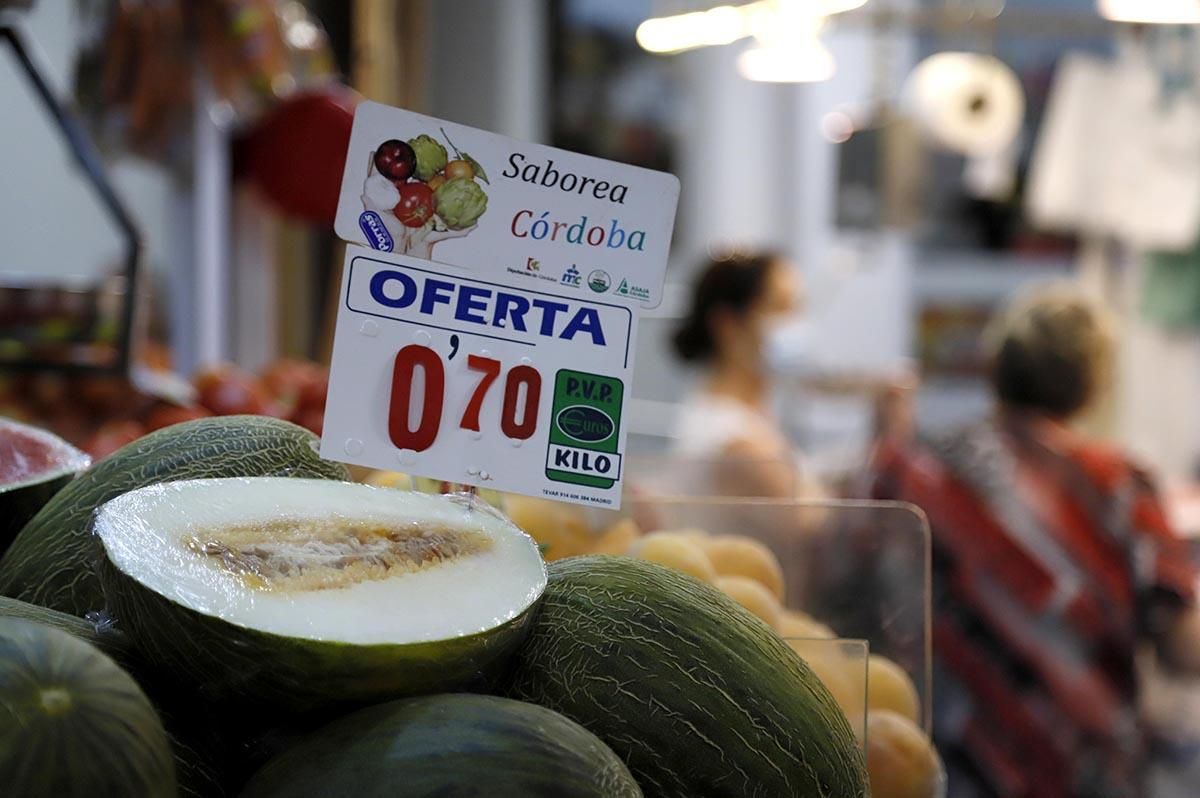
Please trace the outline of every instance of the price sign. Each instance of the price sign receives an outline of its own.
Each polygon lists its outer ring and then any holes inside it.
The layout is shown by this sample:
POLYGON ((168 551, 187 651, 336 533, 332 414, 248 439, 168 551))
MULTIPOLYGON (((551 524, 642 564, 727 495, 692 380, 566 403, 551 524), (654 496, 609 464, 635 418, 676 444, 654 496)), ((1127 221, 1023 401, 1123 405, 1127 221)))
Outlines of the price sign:
POLYGON ((660 304, 680 184, 675 176, 554 149, 367 101, 357 106, 334 228, 348 243, 321 448, 323 457, 448 481, 611 508, 618 508, 625 436, 622 414, 628 397, 638 310, 660 304))
POLYGON ((445 480, 611 508, 618 508, 625 433, 622 416, 630 379, 637 315, 627 306, 578 293, 573 296, 508 285, 408 257, 349 246, 346 254, 321 453, 323 457, 445 480))

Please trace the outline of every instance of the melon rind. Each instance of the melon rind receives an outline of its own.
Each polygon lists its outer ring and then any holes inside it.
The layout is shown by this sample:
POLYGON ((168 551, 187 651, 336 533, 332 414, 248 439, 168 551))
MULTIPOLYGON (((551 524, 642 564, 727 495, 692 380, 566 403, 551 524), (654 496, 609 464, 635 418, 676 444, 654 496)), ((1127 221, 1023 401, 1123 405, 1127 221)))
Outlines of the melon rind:
POLYGON ((626 763, 646 794, 666 798, 780 798, 863 798, 867 793, 863 756, 849 725, 830 693, 797 654, 763 623, 710 586, 661 566, 626 558, 591 555, 550 563, 547 589, 527 642, 517 653, 505 694, 551 708, 578 722, 606 742, 626 763))
POLYGON ((8 618, 29 621, 56 628, 93 645, 125 667, 133 663, 135 657, 127 636, 106 622, 96 623, 90 620, 34 605, 15 599, 0 596, 0 619, 8 618))
POLYGON ((247 785, 241 798, 280 798, 304 795, 402 795, 409 798, 476 795, 491 798, 532 798, 536 796, 570 796, 574 798, 641 798, 642 793, 624 763, 603 742, 577 724, 545 708, 498 697, 460 694, 440 695, 392 702, 363 709, 324 727, 266 765, 247 785))

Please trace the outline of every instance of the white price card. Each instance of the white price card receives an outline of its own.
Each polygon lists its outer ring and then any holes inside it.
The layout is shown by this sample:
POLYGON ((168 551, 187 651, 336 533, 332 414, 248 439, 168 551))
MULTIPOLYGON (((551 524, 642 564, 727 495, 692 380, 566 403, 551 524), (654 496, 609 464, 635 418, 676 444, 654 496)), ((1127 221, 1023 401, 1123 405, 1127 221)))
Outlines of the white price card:
POLYGON ((551 292, 590 294, 621 304, 649 308, 660 305, 680 183, 674 176, 531 143, 368 101, 357 106, 349 145, 335 225, 340 238, 378 250, 465 268, 482 279, 551 292))
POLYGON ((471 270, 449 268, 404 255, 380 253, 360 246, 348 246, 344 268, 321 450, 322 457, 443 480, 609 508, 620 507, 620 481, 626 433, 622 418, 629 389, 638 318, 631 307, 582 291, 566 295, 541 289, 539 282, 517 287, 471 270))

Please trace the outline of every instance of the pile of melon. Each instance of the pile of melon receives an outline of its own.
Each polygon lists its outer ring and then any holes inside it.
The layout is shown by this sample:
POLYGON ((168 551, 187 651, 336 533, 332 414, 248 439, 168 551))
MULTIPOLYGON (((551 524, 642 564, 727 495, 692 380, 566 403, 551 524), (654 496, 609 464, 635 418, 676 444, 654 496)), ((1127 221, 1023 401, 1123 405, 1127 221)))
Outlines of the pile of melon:
MULTIPOLYGON (((352 483, 341 466, 320 460, 310 431, 262 416, 192 420, 154 432, 104 458, 68 482, 24 525, 0 561, 0 779, 6 796, 357 796, 466 797, 778 796, 866 798, 866 757, 834 697, 786 640, 711 583, 644 559, 603 555, 572 556, 545 563, 538 543, 498 510, 470 497, 433 495, 352 483)), ((610 538, 631 537, 645 554, 653 540, 627 528, 610 538)))
POLYGON ((932 798, 944 792, 944 774, 938 755, 921 726, 921 704, 914 680, 895 662, 878 654, 866 659, 843 652, 832 629, 799 609, 785 607, 786 590, 784 569, 770 548, 758 540, 738 535, 712 535, 701 529, 659 530, 643 534, 632 519, 621 520, 606 529, 595 530, 579 507, 517 496, 505 496, 504 509, 544 547, 547 558, 593 553, 626 555, 678 571, 717 588, 775 631, 810 667, 833 696, 857 734, 863 734, 865 717, 867 756, 874 798, 932 798))

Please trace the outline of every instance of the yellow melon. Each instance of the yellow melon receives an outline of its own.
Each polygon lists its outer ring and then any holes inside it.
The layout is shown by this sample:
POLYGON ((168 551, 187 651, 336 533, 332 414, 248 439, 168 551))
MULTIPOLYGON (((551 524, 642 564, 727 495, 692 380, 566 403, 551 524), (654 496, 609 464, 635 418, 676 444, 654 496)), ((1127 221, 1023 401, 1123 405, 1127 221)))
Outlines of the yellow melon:
POLYGON ((716 578, 716 572, 708 558, 697 544, 676 532, 654 532, 639 539, 630 550, 630 555, 680 571, 711 584, 716 578))
POLYGON ((759 541, 747 537, 727 535, 710 538, 703 542, 704 548, 718 573, 723 576, 740 576, 756 580, 768 589, 779 601, 784 599, 784 577, 780 563, 769 547, 759 541))
POLYGON ((537 541, 542 548, 544 559, 550 561, 586 553, 592 543, 593 535, 582 508, 574 505, 508 493, 504 498, 505 512, 514 523, 537 541))
POLYGON ((804 612, 795 610, 785 610, 782 615, 778 629, 779 634, 786 638, 834 639, 836 636, 832 629, 804 612))
POLYGON ((369 473, 362 481, 366 484, 381 487, 393 488, 407 490, 413 490, 413 483, 411 477, 407 474, 391 471, 377 470, 369 473))
POLYGON ((868 713, 867 728, 867 761, 872 798, 941 798, 945 789, 945 777, 942 763, 930 740, 916 724, 899 714, 886 710, 872 710, 868 713))
POLYGON ((871 655, 868 662, 868 707, 873 710, 890 710, 917 724, 920 720, 920 699, 914 683, 907 673, 897 664, 891 660, 879 655, 871 655))
POLYGON ((866 667, 862 659, 855 660, 843 654, 836 643, 815 639, 788 639, 788 643, 806 662, 830 692, 848 720, 856 735, 860 737, 864 731, 866 667))
POLYGON ((776 597, 758 581, 743 576, 720 576, 715 580, 714 585, 774 629, 779 627, 783 611, 776 597))
POLYGON ((627 553, 637 541, 641 534, 640 529, 634 519, 623 519, 605 530, 592 544, 589 553, 596 554, 621 555, 627 553))

